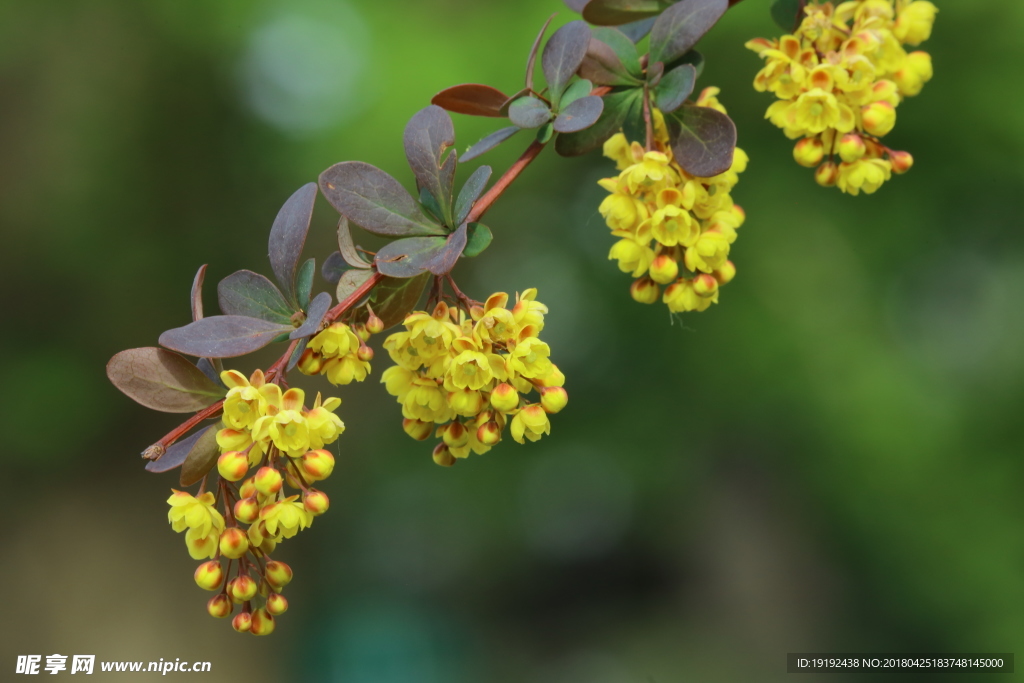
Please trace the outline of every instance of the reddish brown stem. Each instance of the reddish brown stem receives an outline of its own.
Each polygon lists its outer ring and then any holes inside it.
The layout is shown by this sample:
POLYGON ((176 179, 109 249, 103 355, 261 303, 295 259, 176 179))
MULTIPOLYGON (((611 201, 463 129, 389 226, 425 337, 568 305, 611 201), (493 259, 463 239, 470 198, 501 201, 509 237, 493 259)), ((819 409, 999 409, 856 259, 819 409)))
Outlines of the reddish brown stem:
POLYGON ((467 224, 478 221, 483 215, 517 177, 541 152, 545 145, 535 140, 522 155, 476 203, 466 220, 467 224))
POLYGON ((380 273, 375 271, 370 278, 349 295, 344 301, 340 302, 334 307, 328 311, 323 321, 328 324, 332 323, 360 300, 382 280, 384 276, 380 273))

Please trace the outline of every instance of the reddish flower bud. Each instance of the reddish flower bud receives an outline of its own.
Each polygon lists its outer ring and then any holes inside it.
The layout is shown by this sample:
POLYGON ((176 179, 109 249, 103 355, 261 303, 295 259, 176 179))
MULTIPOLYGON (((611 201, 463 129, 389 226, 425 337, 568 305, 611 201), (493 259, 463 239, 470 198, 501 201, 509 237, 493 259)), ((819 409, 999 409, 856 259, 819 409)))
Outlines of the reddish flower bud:
POLYGON ((449 467, 455 464, 455 458, 451 453, 448 447, 443 443, 439 443, 433 450, 432 456, 435 463, 442 466, 449 467))
POLYGON ((909 152, 892 150, 889 153, 889 159, 892 165, 892 170, 894 173, 901 174, 905 173, 912 168, 914 161, 913 157, 909 152))
POLYGON ((272 586, 278 591, 288 584, 293 579, 293 572, 289 565, 283 562, 273 560, 266 563, 265 576, 272 586))
POLYGON ((314 515, 320 515, 327 511, 329 507, 329 499, 326 494, 321 491, 314 489, 310 489, 306 492, 304 492, 302 498, 305 509, 314 515))
POLYGON ((356 323, 351 325, 351 329, 362 342, 368 341, 370 337, 370 333, 366 327, 366 325, 362 323, 356 323))
POLYGON ((231 559, 238 559, 247 553, 249 549, 249 543, 246 533, 237 527, 229 527, 221 534, 220 539, 219 546, 221 554, 231 559))
POLYGON ((221 593, 214 596, 208 601, 207 606, 208 613, 215 618, 224 618, 230 615, 233 610, 233 605, 230 599, 226 594, 221 593))
POLYGON ((220 562, 215 560, 211 560, 200 565, 195 571, 194 578, 198 586, 206 590, 217 590, 220 586, 223 579, 223 571, 220 562))
POLYGON ((229 581, 227 585, 227 593, 235 603, 243 603, 253 598, 256 594, 258 586, 254 580, 245 573, 229 581))
POLYGON ((661 284, 667 284, 673 281, 678 277, 679 271, 678 263, 670 256, 666 254, 661 254, 654 259, 650 267, 649 273, 654 282, 661 284))
POLYGON ((236 451, 227 451, 218 458, 217 467, 219 475, 226 480, 234 482, 240 480, 245 476, 249 469, 248 458, 246 454, 236 451))
POLYGON ((501 428, 495 421, 487 421, 477 429, 476 439, 486 446, 493 446, 501 440, 501 428))
POLYGON ((254 478, 254 484, 257 490, 264 495, 268 496, 277 493, 281 488, 283 483, 283 479, 280 473, 276 468, 269 466, 263 466, 257 472, 254 478))
POLYGON ((566 390, 562 387, 547 387, 540 390, 541 398, 541 407, 548 413, 558 413, 567 405, 568 397, 566 390))
POLYGON ((726 260, 720 268, 716 270, 712 273, 720 285, 724 285, 727 284, 733 280, 736 274, 736 267, 732 261, 726 260))
POLYGON ((256 495, 257 491, 254 483, 255 477, 250 477, 241 484, 239 489, 239 493, 242 498, 254 497, 256 495))
POLYGON ((240 498, 235 504, 233 508, 233 513, 236 520, 245 524, 251 524, 258 519, 260 506, 255 497, 240 498))
POLYGON ((818 165, 821 161, 824 155, 824 146, 821 138, 805 138, 796 143, 793 152, 794 159, 799 164, 806 167, 813 167, 818 165))
POLYGON ((832 160, 824 163, 815 170, 815 181, 820 185, 824 187, 830 187, 835 185, 838 177, 838 167, 832 160))
POLYGON ((433 424, 428 422, 424 422, 414 419, 407 418, 403 420, 402 427, 406 434, 418 441, 422 441, 428 439, 432 433, 434 428, 433 424))
POLYGON ((313 480, 317 481, 325 479, 329 477, 333 471, 335 464, 335 458, 329 451, 322 449, 310 451, 303 455, 299 462, 302 471, 313 480))
POLYGON ((373 313, 371 312, 365 325, 368 332, 372 334, 377 334, 383 331, 384 327, 383 320, 373 313))
POLYGON ((252 613, 250 633, 257 636, 263 636, 271 634, 274 630, 275 626, 275 622, 274 618, 265 608, 261 608, 252 613))
POLYGON ((630 288, 630 293, 633 299, 639 303, 650 304, 657 302, 660 295, 660 288, 650 277, 645 276, 634 281, 630 288))
POLYGON ((693 281, 694 290, 699 296, 706 297, 711 297, 717 292, 719 283, 715 277, 709 274, 699 274, 693 281))
POLYGON ((307 347, 303 352, 297 364, 298 369, 304 374, 309 375, 314 375, 319 374, 323 367, 323 358, 319 353, 307 347))
POLYGON ((863 138, 859 134, 851 132, 844 135, 840 141, 837 150, 843 161, 850 163, 854 162, 862 158, 867 153, 867 146, 863 138))
POLYGON ((468 444, 469 438, 469 432, 462 423, 455 421, 441 428, 443 430, 441 435, 445 444, 451 448, 460 448, 468 444))
POLYGON ((519 406, 519 396, 517 391, 508 383, 501 383, 496 386, 490 395, 490 401, 492 406, 496 409, 504 413, 510 412, 519 406))
POLYGON ((284 613, 288 608, 288 601, 284 596, 278 593, 272 593, 267 596, 266 605, 266 609, 269 614, 276 616, 284 613))
POLYGON ((250 613, 246 612, 242 612, 235 616, 232 621, 232 627, 239 632, 245 632, 250 630, 252 623, 252 618, 250 613))
POLYGON ((358 349, 356 354, 357 358, 361 361, 367 362, 373 359, 374 355, 374 352, 372 348, 365 344, 361 344, 358 349))

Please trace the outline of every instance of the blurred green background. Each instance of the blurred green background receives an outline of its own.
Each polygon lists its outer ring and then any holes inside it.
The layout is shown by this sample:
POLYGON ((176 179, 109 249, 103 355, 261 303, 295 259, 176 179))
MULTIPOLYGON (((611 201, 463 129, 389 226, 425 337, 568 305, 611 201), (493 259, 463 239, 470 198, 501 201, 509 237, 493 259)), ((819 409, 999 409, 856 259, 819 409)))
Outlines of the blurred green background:
MULTIPOLYGON (((1024 244, 1019 227, 1024 203, 1024 102, 1019 83, 1024 5, 1008 0, 945 0, 930 42, 936 76, 920 96, 903 103, 889 144, 915 154, 916 167, 868 198, 821 189, 790 157, 791 142, 761 117, 772 98, 750 87, 760 61, 741 46, 750 37, 776 35, 765 0, 741 2, 702 43, 709 64, 698 86, 718 85, 752 163, 733 194, 749 216, 732 254, 740 273, 711 310, 673 323, 663 306, 640 307, 627 295, 630 280, 605 259, 612 241, 596 210, 610 164, 597 155, 567 161, 545 153, 487 216, 496 238, 490 250, 455 273, 472 296, 536 286, 551 311, 544 335, 566 376, 571 402, 538 445, 512 443, 444 470, 400 431, 400 409, 376 382, 388 359, 379 352, 371 382, 344 388, 342 458, 326 488, 333 510, 276 554, 295 568, 289 609, 272 639, 254 640, 207 616, 183 541, 166 525, 166 498, 177 476, 146 474, 137 454, 178 422, 133 404, 106 382, 103 365, 119 349, 155 344, 160 331, 188 322, 188 289, 197 266, 209 262, 206 303, 212 310, 216 281, 241 267, 269 273, 265 241, 276 210, 291 192, 334 162, 361 158, 412 184, 400 143, 404 122, 440 89, 461 82, 484 82, 514 93, 534 34, 552 11, 556 27, 574 16, 557 0, 505 2, 362 0, 107 0, 30 3, 0 1, 0 276, 5 334, 0 337, 0 460, 8 513, 0 564, 4 597, 0 662, 6 680, 17 654, 95 654, 99 660, 210 660, 209 681, 335 681, 350 683, 782 681, 787 651, 1024 652, 1023 420, 1024 244)), ((308 250, 321 260, 332 248, 334 211, 320 199, 308 250)), ((496 122, 455 116, 461 149, 497 127, 496 122)), ((481 160, 503 170, 528 142, 523 135, 481 160)), ((242 360, 246 373, 270 356, 242 360)))

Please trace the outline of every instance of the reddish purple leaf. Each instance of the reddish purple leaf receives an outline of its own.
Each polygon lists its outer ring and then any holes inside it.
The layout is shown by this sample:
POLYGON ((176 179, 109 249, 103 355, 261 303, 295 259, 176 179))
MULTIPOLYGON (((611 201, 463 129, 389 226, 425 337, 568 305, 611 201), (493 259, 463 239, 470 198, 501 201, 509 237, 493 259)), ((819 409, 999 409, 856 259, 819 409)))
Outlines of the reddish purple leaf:
MULTIPOLYGON (((217 425, 212 425, 201 432, 187 453, 182 464, 179 480, 180 485, 184 487, 190 486, 200 481, 215 465, 219 456, 220 452, 216 439, 216 435, 219 430, 217 425)), ((168 453, 155 462, 159 462, 167 457, 168 453)))
POLYGON ((545 45, 542 55, 542 69, 549 88, 551 98, 556 103, 570 80, 579 68, 587 52, 591 36, 591 30, 583 20, 576 20, 565 25, 558 29, 545 45))
POLYGON ((689 105, 684 105, 677 111, 666 117, 672 147, 676 161, 690 174, 700 177, 711 177, 726 171, 732 166, 737 137, 735 124, 728 116, 712 108, 689 105))
POLYGON ((199 369, 185 358, 173 352, 154 347, 145 347, 123 351, 114 355, 106 366, 107 376, 116 388, 143 406, 163 412, 186 413, 198 411, 217 401, 225 395, 225 390, 216 384, 199 369))
POLYGON ((467 115, 503 118, 502 107, 509 98, 504 93, 490 86, 478 84, 462 84, 445 89, 434 96, 431 101, 434 105, 440 106, 448 111, 467 115))
POLYGON ((295 271, 301 255, 310 223, 317 191, 316 183, 307 183, 293 194, 281 208, 272 226, 269 242, 269 257, 273 273, 289 298, 295 299, 295 271))
POLYGON ((148 472, 161 473, 169 471, 182 465, 192 450, 196 448, 201 439, 213 437, 213 444, 216 445, 215 435, 222 425, 218 419, 218 422, 199 429, 187 437, 171 445, 162 456, 155 460, 149 461, 145 468, 148 472))
POLYGON ((438 237, 414 237, 391 242, 377 252, 375 263, 379 272, 390 277, 405 278, 416 276, 425 271, 438 275, 444 275, 452 269, 465 248, 467 239, 467 227, 464 223, 446 239, 438 237))
POLYGON ((355 224, 373 233, 391 237, 418 235, 444 235, 446 230, 424 216, 417 203, 396 179, 385 172, 365 162, 351 161, 336 164, 323 172, 319 178, 321 191, 336 210, 355 224))
POLYGON ((517 126, 510 126, 494 132, 482 139, 471 147, 461 155, 460 160, 466 162, 483 154, 504 142, 522 129, 517 126))
POLYGON ((225 315, 253 317, 285 325, 290 325, 291 317, 296 311, 285 301, 284 296, 270 280, 263 275, 247 270, 240 270, 226 277, 218 285, 218 299, 221 311, 225 315))
POLYGON ((453 123, 449 114, 437 105, 431 105, 416 113, 409 121, 404 131, 403 142, 408 162, 417 180, 417 187, 427 189, 437 202, 447 223, 452 223, 452 191, 457 161, 456 155, 452 153, 445 157, 445 152, 455 144, 455 135, 453 123))
POLYGON ((290 333, 289 338, 293 340, 310 336, 316 333, 319 329, 321 323, 326 314, 331 307, 332 301, 331 295, 326 292, 320 292, 310 303, 306 314, 307 316, 305 321, 301 326, 290 333))
POLYGON ((562 133, 573 133, 587 128, 595 124, 603 112, 603 101, 601 97, 595 96, 587 96, 570 103, 556 118, 553 125, 555 131, 562 133))
POLYGON ((661 61, 667 64, 682 56, 692 48, 703 35, 707 33, 728 9, 728 0, 681 0, 664 11, 651 28, 649 63, 661 61))
POLYGON ((185 326, 166 331, 159 338, 160 344, 167 348, 192 356, 212 358, 221 358, 241 356, 259 349, 273 342, 278 336, 290 334, 294 328, 290 325, 286 326, 257 318, 233 315, 207 317, 185 326))

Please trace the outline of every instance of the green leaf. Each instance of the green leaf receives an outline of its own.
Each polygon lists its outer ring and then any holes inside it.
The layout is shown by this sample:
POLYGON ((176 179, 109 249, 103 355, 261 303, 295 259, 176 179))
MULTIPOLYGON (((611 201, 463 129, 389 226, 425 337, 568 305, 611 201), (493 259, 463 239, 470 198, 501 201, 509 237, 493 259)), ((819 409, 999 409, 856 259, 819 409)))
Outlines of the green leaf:
POLYGON ((336 284, 344 273, 353 268, 344 259, 338 251, 334 251, 325 260, 321 268, 321 276, 329 283, 336 284))
POLYGON ((646 19, 618 26, 618 29, 625 35, 635 44, 639 43, 650 31, 657 18, 652 16, 646 19))
POLYGON ((659 0, 591 0, 584 8, 582 14, 584 19, 592 24, 602 26, 616 26, 634 22, 655 16, 662 12, 671 0, 667 2, 659 0))
MULTIPOLYGON (((370 298, 374 312, 382 319, 385 328, 389 328, 402 322, 409 313, 415 309, 427 284, 433 276, 429 273, 424 273, 411 278, 396 278, 386 277, 371 291, 370 298)), ((366 314, 364 309, 357 314, 357 319, 365 321, 366 314)))
POLYGON ((659 61, 668 63, 688 52, 709 29, 718 21, 728 8, 729 4, 728 0, 681 0, 664 11, 651 29, 649 61, 653 63, 659 61))
POLYGON ((290 333, 289 339, 293 340, 310 336, 318 331, 320 325, 328 311, 331 307, 332 301, 331 295, 326 292, 321 292, 311 301, 306 311, 306 318, 302 325, 290 333))
POLYGON ((391 237, 418 235, 442 235, 446 232, 443 227, 425 217, 416 202, 396 179, 385 172, 367 163, 355 161, 337 163, 323 172, 319 179, 321 191, 336 210, 355 224, 373 233, 391 237))
POLYGON ((305 310, 309 305, 315 271, 315 258, 310 258, 300 267, 296 280, 296 289, 299 305, 301 309, 305 310))
POLYGON ((190 486, 200 481, 215 465, 219 457, 220 453, 216 438, 218 430, 215 424, 202 431, 187 453, 181 468, 179 483, 184 487, 190 486))
POLYGON ((491 133, 472 146, 460 156, 460 161, 465 162, 484 154, 508 139, 522 129, 517 126, 510 126, 491 133))
POLYGON ((572 133, 583 130, 594 125, 602 114, 604 104, 601 97, 589 95, 581 99, 575 101, 563 109, 553 123, 554 130, 560 133, 572 133))
POLYGON ((540 127, 553 117, 547 103, 533 96, 525 96, 512 103, 508 112, 511 122, 520 128, 529 129, 540 127))
POLYGON ((194 412, 206 407, 223 397, 227 391, 216 384, 197 367, 177 353, 154 347, 146 347, 123 351, 113 356, 106 366, 107 375, 114 386, 141 405, 163 412, 180 413, 194 412))
POLYGON ((698 79, 703 71, 705 62, 703 54, 693 48, 677 59, 665 65, 666 71, 670 71, 679 66, 686 64, 690 64, 695 68, 698 79))
POLYGON ((408 162, 417 180, 418 187, 429 190, 441 209, 438 215, 446 225, 452 225, 452 194, 458 156, 453 151, 445 158, 445 152, 455 144, 454 126, 450 116, 443 108, 432 104, 416 113, 407 124, 402 138, 408 162))
POLYGON ((567 87, 561 98, 559 108, 563 110, 572 103, 584 97, 589 96, 593 88, 593 82, 582 78, 575 81, 567 87))
POLYGON ((485 250, 490 244, 493 238, 492 232, 486 225, 479 223, 472 223, 468 225, 468 232, 467 243, 462 255, 463 257, 470 258, 477 256, 485 250))
POLYGON ((599 147, 610 137, 621 129, 627 118, 639 112, 642 119, 642 88, 627 88, 603 96, 603 110, 597 122, 592 126, 579 132, 559 135, 555 142, 556 151, 563 156, 575 156, 583 154, 599 147))
POLYGON ((440 223, 446 223, 443 211, 432 193, 425 187, 421 187, 419 199, 422 208, 426 210, 428 216, 440 223))
POLYGON ((468 115, 490 117, 505 117, 501 110, 508 97, 502 92, 490 86, 479 84, 461 84, 445 89, 434 96, 431 101, 434 105, 439 106, 448 111, 468 115))
POLYGON ((339 303, 344 301, 373 275, 373 270, 368 270, 355 269, 344 272, 338 282, 336 290, 336 298, 339 303))
POLYGON ((293 351, 289 359, 287 366, 287 370, 290 372, 296 366, 307 346, 309 338, 303 338, 293 351))
POLYGON ((296 311, 285 300, 283 293, 265 276, 248 270, 240 270, 224 278, 218 285, 218 301, 222 314, 253 317, 282 324, 290 324, 291 317, 296 311))
MULTIPOLYGON (((216 434, 222 426, 219 418, 216 423, 200 428, 187 437, 178 441, 170 446, 163 455, 156 460, 149 461, 145 468, 148 472, 159 473, 166 472, 181 466, 188 456, 197 445, 200 439, 208 438, 211 433, 215 443, 216 434)), ((207 447, 204 442, 203 448, 207 447)))
POLYGON ((712 108, 689 105, 685 105, 666 118, 672 147, 676 161, 685 170, 692 175, 705 178, 714 176, 726 171, 731 167, 736 143, 736 126, 729 117, 712 108))
POLYGON ((483 191, 493 171, 490 166, 485 165, 477 168, 466 181, 459 193, 455 208, 456 221, 460 226, 465 220, 473 206, 483 191))
POLYGON ((692 65, 686 64, 676 68, 664 75, 661 81, 654 91, 655 99, 655 106, 665 114, 671 113, 680 107, 693 91, 696 79, 696 70, 692 65))
POLYGON ((291 195, 279 211, 272 226, 269 241, 269 257, 273 273, 289 299, 295 299, 295 270, 303 249, 309 227, 317 191, 316 183, 308 183, 291 195))
POLYGON ((794 32, 800 24, 804 15, 803 9, 806 4, 806 0, 775 0, 770 9, 772 18, 782 29, 788 33, 794 32))
POLYGON ((549 95, 554 105, 557 106, 564 89, 578 69, 586 54, 591 36, 590 29, 584 21, 577 20, 568 23, 557 30, 545 46, 542 55, 542 69, 549 88, 549 95))
POLYGON ((413 237, 394 241, 386 245, 377 252, 375 264, 379 272, 390 277, 413 277, 427 270, 437 275, 443 275, 449 272, 454 266, 466 245, 467 239, 467 227, 464 223, 446 239, 438 237, 413 237))
POLYGON ((592 39, 589 45, 587 55, 580 69, 580 76, 593 79, 595 83, 606 85, 636 85, 642 81, 643 73, 636 46, 620 29, 609 27, 598 27, 592 30, 592 39), (593 78, 589 75, 592 70, 596 73, 603 70, 604 75, 601 79, 593 78))
POLYGON ((185 326, 166 331, 159 337, 159 343, 168 349, 196 357, 217 358, 235 357, 250 353, 271 343, 280 335, 288 335, 295 328, 255 318, 242 316, 225 315, 207 317, 185 326))
POLYGON ((552 138, 554 131, 552 122, 549 122, 540 127, 537 131, 536 137, 537 143, 546 144, 552 138))

